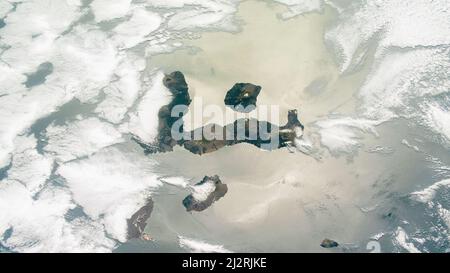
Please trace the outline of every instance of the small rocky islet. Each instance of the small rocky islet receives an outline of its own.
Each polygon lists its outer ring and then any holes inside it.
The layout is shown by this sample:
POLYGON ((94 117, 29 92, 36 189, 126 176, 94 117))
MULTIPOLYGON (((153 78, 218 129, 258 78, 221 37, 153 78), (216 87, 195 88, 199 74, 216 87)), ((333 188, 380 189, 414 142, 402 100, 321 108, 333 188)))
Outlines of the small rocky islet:
MULTIPOLYGON (((302 132, 304 127, 299 120, 297 110, 290 110, 288 113, 288 122, 283 126, 279 126, 266 121, 260 121, 256 119, 238 119, 233 123, 222 126, 215 124, 209 124, 189 132, 184 132, 181 124, 182 134, 192 136, 187 139, 175 140, 172 136, 172 126, 187 113, 187 108, 191 102, 186 81, 183 73, 176 71, 164 76, 163 83, 173 95, 172 101, 167 105, 162 107, 158 114, 159 121, 158 130, 158 136, 155 143, 146 143, 135 137, 132 138, 143 148, 145 153, 149 154, 161 152, 171 152, 176 145, 181 146, 192 153, 200 155, 216 151, 226 146, 235 145, 241 143, 248 143, 265 150, 274 150, 293 145, 299 131, 302 132), (171 116, 173 108, 181 105, 186 106, 186 111, 178 117, 171 116), (242 140, 237 137, 238 132, 244 131, 246 137, 242 140), (260 131, 260 128, 268 128, 265 132, 260 131), (194 136, 200 135, 201 139, 195 139, 194 136), (246 136, 256 136, 256 139, 248 137, 246 136), (273 137, 279 138, 274 141, 273 137), (233 137, 229 137, 231 133, 233 137), (215 134, 212 136, 208 134, 215 134)), ((261 87, 250 84, 237 84, 242 87, 229 90, 240 90, 240 92, 250 93, 249 97, 258 96, 261 87)))
POLYGON ((227 185, 220 180, 219 176, 215 175, 216 176, 206 176, 198 183, 193 186, 193 192, 184 199, 183 199, 182 203, 188 212, 193 211, 201 211, 205 210, 221 198, 224 197, 228 190, 227 185), (195 193, 197 187, 202 187, 204 186, 208 186, 210 192, 207 192, 207 196, 204 196, 203 199, 196 198, 195 193))

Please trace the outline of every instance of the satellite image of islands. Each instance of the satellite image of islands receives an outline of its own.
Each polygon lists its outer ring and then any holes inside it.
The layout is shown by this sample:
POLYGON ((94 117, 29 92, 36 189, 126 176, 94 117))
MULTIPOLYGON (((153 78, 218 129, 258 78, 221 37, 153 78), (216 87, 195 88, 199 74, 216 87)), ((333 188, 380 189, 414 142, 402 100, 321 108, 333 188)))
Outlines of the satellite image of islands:
MULTIPOLYGON (((446 0, 139 0, 0 0, 0 253, 88 253, 97 252, 142 253, 307 253, 450 253, 450 2, 446 0)), ((189 258, 185 267, 196 267, 196 262, 189 258)))

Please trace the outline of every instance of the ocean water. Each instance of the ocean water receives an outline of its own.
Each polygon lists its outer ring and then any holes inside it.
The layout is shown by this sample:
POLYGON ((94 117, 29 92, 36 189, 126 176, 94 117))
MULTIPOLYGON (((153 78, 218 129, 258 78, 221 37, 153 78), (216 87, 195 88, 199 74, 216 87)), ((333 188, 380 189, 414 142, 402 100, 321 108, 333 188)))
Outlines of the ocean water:
MULTIPOLYGON (((285 9, 282 5, 260 1, 244 1, 239 7, 236 18, 240 24, 240 30, 236 32, 204 32, 199 39, 183 39, 184 48, 171 53, 154 56, 147 61, 151 67, 162 69, 166 72, 178 70, 184 73, 190 88, 190 94, 194 99, 191 105, 191 110, 198 99, 204 105, 213 104, 225 108, 223 101, 227 91, 237 82, 248 82, 260 85, 263 89, 258 98, 258 105, 277 105, 280 109, 280 123, 286 123, 287 111, 291 109, 299 109, 304 124, 313 121, 331 111, 339 111, 343 113, 352 109, 352 96, 361 85, 368 70, 362 70, 348 76, 340 76, 338 66, 323 40, 326 27, 336 21, 336 14, 331 8, 297 17, 289 20, 282 20, 278 17, 285 9)), ((185 123, 188 129, 197 128, 204 124, 191 124, 187 119, 185 123)))

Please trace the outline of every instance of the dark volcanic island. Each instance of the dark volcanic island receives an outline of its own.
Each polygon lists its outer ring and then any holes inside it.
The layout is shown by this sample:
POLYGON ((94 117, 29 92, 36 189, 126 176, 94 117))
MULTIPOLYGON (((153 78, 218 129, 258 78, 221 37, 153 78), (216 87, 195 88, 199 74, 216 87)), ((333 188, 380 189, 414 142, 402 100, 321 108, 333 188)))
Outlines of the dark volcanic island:
POLYGON ((144 233, 144 230, 147 224, 147 220, 148 220, 152 212, 153 208, 153 202, 150 198, 146 204, 146 205, 141 208, 131 216, 131 218, 127 220, 128 230, 128 239, 138 238, 142 238, 147 240, 147 238, 144 233))
POLYGON ((237 83, 228 91, 224 100, 225 105, 231 107, 236 111, 246 113, 253 111, 256 107, 257 98, 261 90, 261 87, 250 83, 237 83))
POLYGON ((228 189, 227 185, 222 183, 219 177, 216 175, 211 177, 205 176, 199 183, 195 184, 192 188, 193 193, 187 196, 182 202, 187 211, 202 211, 206 209, 212 205, 216 201, 223 197, 227 193, 228 189))

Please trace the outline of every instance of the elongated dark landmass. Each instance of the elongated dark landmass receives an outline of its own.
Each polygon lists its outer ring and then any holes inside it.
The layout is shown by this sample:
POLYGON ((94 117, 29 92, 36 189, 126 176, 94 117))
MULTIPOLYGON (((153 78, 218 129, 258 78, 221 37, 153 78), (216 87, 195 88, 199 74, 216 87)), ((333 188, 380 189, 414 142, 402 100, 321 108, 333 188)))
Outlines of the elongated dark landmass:
POLYGON ((197 187, 201 187, 208 183, 210 184, 209 186, 213 189, 204 200, 196 199, 195 195, 193 194, 188 195, 182 202, 187 211, 202 211, 206 209, 221 198, 227 193, 228 189, 227 185, 222 183, 219 177, 216 175, 214 176, 206 176, 198 183, 193 187, 193 191, 195 191, 197 187))
MULTIPOLYGON (((190 105, 191 101, 188 90, 188 86, 182 73, 177 71, 165 76, 163 80, 164 85, 169 89, 173 96, 173 100, 171 101, 169 105, 163 106, 160 110, 158 114, 159 118, 159 127, 158 140, 159 149, 163 151, 172 151, 174 146, 178 144, 172 137, 171 130, 173 125, 180 117, 172 117, 171 112, 174 107, 178 105, 190 105)), ((186 114, 185 111, 182 115, 186 114)))
MULTIPOLYGON (((291 110, 288 114, 288 121, 285 125, 280 127, 265 121, 261 121, 254 119, 240 119, 223 127, 216 124, 209 124, 190 132, 184 132, 182 125, 181 132, 191 137, 179 140, 175 140, 172 136, 172 126, 187 113, 187 107, 191 102, 186 81, 184 76, 181 72, 177 71, 163 77, 163 83, 173 95, 173 100, 167 105, 161 108, 158 115, 159 119, 158 135, 156 143, 145 143, 136 138, 133 139, 142 147, 146 153, 167 152, 173 151, 174 146, 179 145, 191 152, 200 155, 213 152, 224 147, 241 143, 248 143, 265 150, 273 150, 293 145, 296 137, 303 131, 304 127, 298 119, 297 110, 291 110), (186 105, 186 110, 177 117, 171 117, 172 108, 179 105, 186 105)), ((255 94, 259 93, 260 87, 254 86, 248 88, 254 90, 255 94)))
POLYGON ((146 205, 142 207, 132 215, 130 219, 127 220, 128 230, 128 239, 139 238, 142 236, 144 231, 147 224, 147 220, 149 219, 153 209, 153 202, 150 198, 146 204, 146 205))
POLYGON ((256 107, 257 98, 261 90, 261 86, 259 86, 249 83, 237 83, 228 91, 225 97, 224 101, 225 105, 231 107, 235 110, 239 112, 248 113, 254 110, 256 107))

